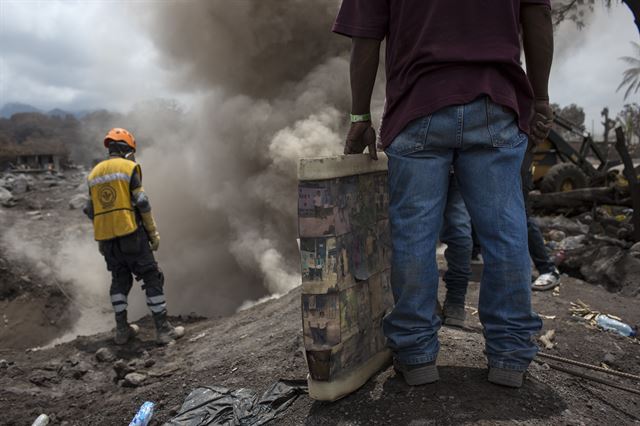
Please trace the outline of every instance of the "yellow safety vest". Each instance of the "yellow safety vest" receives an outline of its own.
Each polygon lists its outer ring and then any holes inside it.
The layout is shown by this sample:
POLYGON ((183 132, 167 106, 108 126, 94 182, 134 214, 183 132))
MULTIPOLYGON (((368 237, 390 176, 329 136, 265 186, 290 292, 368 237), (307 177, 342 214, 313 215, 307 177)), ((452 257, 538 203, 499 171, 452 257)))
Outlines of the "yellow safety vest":
POLYGON ((138 175, 141 180, 141 170, 138 164, 130 160, 118 157, 108 159, 96 165, 89 175, 88 181, 94 212, 94 230, 95 240, 100 241, 108 240, 133 233, 138 227, 135 210, 131 200, 130 189, 130 182, 134 171, 138 170, 138 175))

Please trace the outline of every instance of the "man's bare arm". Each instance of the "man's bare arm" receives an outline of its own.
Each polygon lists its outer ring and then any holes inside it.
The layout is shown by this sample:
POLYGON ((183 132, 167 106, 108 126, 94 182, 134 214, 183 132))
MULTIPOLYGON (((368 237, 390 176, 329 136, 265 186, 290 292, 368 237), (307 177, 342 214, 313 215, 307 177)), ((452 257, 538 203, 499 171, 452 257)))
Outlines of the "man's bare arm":
POLYGON ((352 109, 351 113, 359 115, 369 113, 372 94, 375 83, 379 62, 381 41, 373 39, 361 38, 352 38, 352 45, 350 67, 351 88, 352 96, 352 109))
POLYGON ((531 123, 531 136, 534 143, 539 143, 548 136, 553 117, 553 113, 549 105, 549 94, 548 89, 550 72, 553 58, 554 45, 553 40, 553 29, 550 9, 547 5, 533 4, 523 4, 520 11, 523 36, 523 44, 526 60, 528 77, 534 92, 535 99, 534 114, 531 123))
MULTIPOLYGON (((373 90, 375 83, 379 61, 381 41, 367 38, 353 38, 351 55, 350 68, 352 103, 351 115, 363 115, 370 114, 370 107, 373 90)), ((372 159, 377 159, 375 143, 376 139, 374 130, 369 120, 352 123, 346 139, 345 154, 351 154, 362 153, 367 146, 372 159)))

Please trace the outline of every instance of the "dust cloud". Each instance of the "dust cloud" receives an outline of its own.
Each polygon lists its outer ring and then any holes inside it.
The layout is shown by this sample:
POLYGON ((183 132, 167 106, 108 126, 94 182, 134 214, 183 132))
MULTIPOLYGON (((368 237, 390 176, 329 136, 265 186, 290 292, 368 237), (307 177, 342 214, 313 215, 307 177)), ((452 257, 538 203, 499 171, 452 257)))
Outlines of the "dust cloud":
POLYGON ((145 148, 145 137, 138 137, 144 185, 150 197, 162 237, 159 259, 167 279, 166 286, 170 312, 222 315, 235 311, 243 302, 285 293, 300 283, 296 220, 297 206, 297 163, 299 158, 340 154, 346 114, 349 109, 348 62, 349 41, 331 34, 330 29, 339 5, 336 0, 313 1, 283 0, 173 2, 157 4, 145 21, 167 68, 175 69, 174 82, 177 88, 198 93, 198 103, 185 113, 180 126, 168 128, 161 122, 149 126, 149 120, 132 124, 144 134, 153 134, 153 145, 145 148))

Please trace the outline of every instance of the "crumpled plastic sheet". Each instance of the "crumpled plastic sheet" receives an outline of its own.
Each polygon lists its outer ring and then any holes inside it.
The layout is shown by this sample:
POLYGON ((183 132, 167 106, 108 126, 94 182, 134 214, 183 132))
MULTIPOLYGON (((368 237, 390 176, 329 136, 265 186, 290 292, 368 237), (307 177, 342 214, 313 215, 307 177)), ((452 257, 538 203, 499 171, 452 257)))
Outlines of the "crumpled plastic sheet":
POLYGON ((280 415, 297 399, 299 395, 307 393, 307 382, 303 380, 280 380, 273 384, 260 396, 253 390, 244 388, 233 390, 216 386, 198 387, 189 394, 176 416, 167 422, 164 426, 198 426, 202 425, 241 426, 256 426, 266 424, 280 415))

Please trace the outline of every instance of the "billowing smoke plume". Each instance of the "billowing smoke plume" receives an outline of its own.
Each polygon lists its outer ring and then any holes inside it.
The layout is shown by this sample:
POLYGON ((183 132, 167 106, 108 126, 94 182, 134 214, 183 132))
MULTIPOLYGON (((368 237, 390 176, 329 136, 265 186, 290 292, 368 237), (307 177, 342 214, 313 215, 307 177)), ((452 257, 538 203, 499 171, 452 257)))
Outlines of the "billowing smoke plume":
POLYGON ((141 135, 153 135, 153 146, 144 149, 145 140, 139 137, 144 185, 150 196, 162 237, 160 263, 166 272, 170 311, 226 314, 236 309, 242 301, 285 292, 300 283, 296 236, 296 173, 298 158, 339 154, 341 150, 346 113, 349 109, 347 41, 329 32, 338 7, 337 0, 303 1, 299 0, 221 1, 162 2, 147 23, 161 53, 165 66, 176 70, 175 82, 180 88, 200 93, 198 105, 185 114, 182 125, 170 128, 150 117, 136 125, 141 135))

